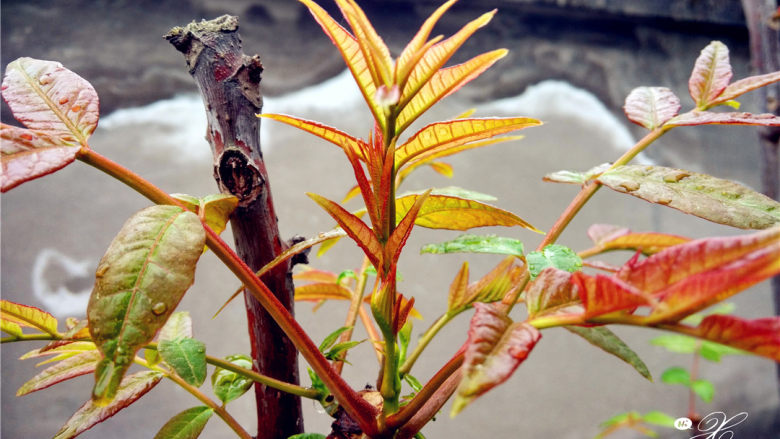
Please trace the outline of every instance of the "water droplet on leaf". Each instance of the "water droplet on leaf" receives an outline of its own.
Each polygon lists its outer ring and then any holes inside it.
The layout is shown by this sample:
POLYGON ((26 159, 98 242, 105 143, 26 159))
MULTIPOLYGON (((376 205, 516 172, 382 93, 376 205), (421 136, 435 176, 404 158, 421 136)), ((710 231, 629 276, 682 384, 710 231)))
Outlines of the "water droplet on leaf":
POLYGON ((63 97, 58 101, 60 105, 62 105, 66 104, 69 100, 67 97, 63 97))
POLYGON ((626 181, 620 183, 619 186, 629 192, 635 191, 639 189, 640 188, 640 184, 636 182, 632 181, 626 181))
POLYGON ((157 302, 152 308, 152 313, 158 316, 163 314, 165 313, 167 309, 167 305, 166 304, 162 302, 157 302))

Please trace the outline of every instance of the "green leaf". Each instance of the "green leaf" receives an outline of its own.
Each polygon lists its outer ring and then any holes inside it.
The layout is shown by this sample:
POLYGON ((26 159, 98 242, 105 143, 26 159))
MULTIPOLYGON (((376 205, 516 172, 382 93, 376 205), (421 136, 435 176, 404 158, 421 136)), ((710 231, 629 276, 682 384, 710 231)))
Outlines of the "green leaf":
POLYGON ((683 170, 657 166, 627 165, 617 167, 605 173, 599 178, 599 182, 619 192, 626 193, 653 203, 665 205, 714 222, 744 229, 765 229, 780 222, 780 203, 751 189, 731 181, 683 170))
POLYGON ((407 383, 410 387, 414 393, 416 393, 420 391, 423 387, 424 386, 420 383, 418 379, 413 376, 409 374, 405 374, 403 378, 407 383))
POLYGON ((456 415, 475 399, 508 379, 525 359, 541 337, 541 333, 534 327, 524 322, 513 323, 511 319, 490 305, 475 302, 476 312, 471 320, 462 369, 463 374, 450 415, 456 415))
POLYGON ((579 271, 582 267, 582 260, 576 253, 569 248, 558 244, 552 244, 547 246, 541 251, 530 252, 526 257, 531 275, 531 279, 535 279, 541 271, 548 267, 553 267, 564 271, 571 272, 579 271))
POLYGON ((703 379, 699 379, 690 383, 690 387, 694 393, 698 395, 704 402, 708 403, 712 402, 714 395, 715 390, 713 385, 710 381, 703 379))
POLYGON ((704 318, 710 315, 724 315, 733 313, 736 307, 735 304, 728 302, 724 303, 720 303, 703 312, 693 314, 687 317, 680 322, 695 326, 700 324, 704 318))
POLYGON ((142 210, 129 219, 112 242, 98 265, 95 284, 87 310, 90 330, 93 340, 104 355, 96 370, 96 383, 92 393, 96 403, 104 405, 112 399, 122 377, 132 362, 136 352, 151 341, 170 316, 188 288, 193 283, 195 267, 205 244, 205 233, 197 216, 176 206, 158 205, 142 210))
POLYGON ((686 386, 690 386, 691 383, 689 371, 685 369, 680 367, 671 367, 663 372, 661 379, 664 383, 671 384, 678 384, 686 386))
POLYGON ((182 411, 169 420, 154 437, 154 439, 197 439, 208 421, 215 412, 212 408, 205 406, 198 406, 182 411))
POLYGON ((406 321, 406 322, 398 333, 399 358, 398 363, 403 364, 405 360, 411 338, 411 334, 413 327, 413 322, 411 319, 406 321))
POLYGON ((360 344, 365 340, 359 341, 349 341, 336 344, 331 349, 324 353, 326 358, 333 361, 341 359, 341 354, 346 351, 360 344))
MULTIPOLYGON (((213 372, 211 380, 213 390, 216 396, 225 404, 238 398, 251 388, 253 381, 245 376, 229 370, 218 367, 213 372)), ((231 363, 247 369, 252 369, 252 361, 249 356, 242 354, 236 354, 224 358, 231 363)))
POLYGON ((323 435, 318 433, 301 433, 289 437, 288 439, 326 439, 326 436, 323 435))
POLYGON ((461 252, 499 254, 522 256, 524 252, 523 245, 521 241, 509 238, 492 235, 485 235, 483 236, 466 234, 460 236, 453 240, 437 244, 427 244, 421 249, 421 253, 428 253, 441 254, 461 252))
POLYGON ((311 368, 307 367, 307 371, 311 381, 312 381, 311 387, 316 390, 319 391, 323 399, 326 396, 330 394, 330 392, 323 382, 316 373, 311 368))
POLYGON ((746 352, 732 347, 717 343, 708 341, 703 341, 698 354, 703 358, 713 362, 720 362, 721 357, 725 355, 744 355, 746 352))
POLYGON ((677 115, 681 107, 679 99, 670 89, 663 87, 640 87, 631 91, 626 99, 624 107, 624 111, 629 120, 651 131, 661 126, 670 119, 677 115))
POLYGON ((702 342, 699 340, 689 336, 674 334, 666 334, 656 337, 651 340, 651 344, 664 347, 671 352, 687 354, 696 352, 702 342))
POLYGON ((352 328, 350 327, 341 327, 329 334, 324 338, 322 343, 319 345, 318 349, 323 353, 333 346, 341 334, 352 328))
POLYGON ((642 416, 642 420, 646 423, 665 427, 672 428, 674 427, 675 418, 665 413, 658 411, 650 411, 642 416))
POLYGON ((611 167, 611 163, 604 163, 594 167, 584 172, 579 172, 563 170, 551 173, 544 176, 543 180, 549 182, 564 183, 581 185, 593 179, 611 167))
POLYGON ((169 364, 180 377, 189 384, 199 388, 205 380, 207 371, 206 364, 206 349, 205 344, 197 340, 190 338, 181 338, 173 340, 163 340, 158 345, 158 350, 164 361, 169 364))
POLYGON ((86 430, 112 416, 137 400, 159 383, 164 375, 158 371, 142 371, 123 378, 115 393, 115 397, 106 405, 98 405, 94 400, 88 400, 63 426, 53 439, 71 439, 86 430))
POLYGON ((160 331, 158 335, 158 341, 171 340, 169 341, 185 338, 192 338, 192 320, 188 311, 179 311, 172 314, 160 331))
POLYGON ((614 334, 611 330, 604 326, 590 327, 566 326, 566 329, 580 336, 590 343, 608 353, 613 355, 622 360, 630 365, 645 378, 652 381, 652 377, 646 365, 636 353, 626 345, 624 341, 614 334))

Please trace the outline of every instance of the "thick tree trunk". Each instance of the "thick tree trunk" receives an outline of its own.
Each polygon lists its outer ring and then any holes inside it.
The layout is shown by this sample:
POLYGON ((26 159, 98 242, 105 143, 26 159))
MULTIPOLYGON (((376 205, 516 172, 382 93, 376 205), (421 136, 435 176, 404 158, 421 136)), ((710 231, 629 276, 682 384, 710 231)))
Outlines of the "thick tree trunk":
MULTIPOLYGON (((755 74, 763 74, 780 70, 780 12, 777 0, 742 0, 750 37, 750 49, 752 65, 755 74)), ((780 199, 780 127, 762 127, 759 133, 762 161, 761 165, 762 187, 763 193, 776 200, 780 199)), ((776 83, 759 89, 759 98, 764 111, 780 115, 780 84, 776 83)), ((776 276, 771 282, 776 315, 780 315, 780 276, 776 276)), ((780 393, 780 364, 777 364, 777 386, 780 393)))
MULTIPOLYGON (((253 270, 257 270, 275 258, 286 246, 280 238, 268 178, 264 164, 259 141, 259 119, 255 116, 262 111, 262 94, 259 86, 263 68, 258 56, 243 55, 236 17, 224 16, 219 18, 172 29, 166 37, 184 56, 203 97, 208 119, 207 137, 214 156, 214 175, 221 192, 233 194, 240 199, 239 206, 230 218, 237 252, 253 270)), ((298 383, 297 352, 291 342, 260 305, 251 295, 245 293, 245 299, 254 366, 261 373, 287 382, 298 383)), ((257 439, 284 439, 303 430, 300 398, 260 385, 256 385, 258 432, 257 439)), ((293 307, 293 287, 288 265, 283 265, 263 277, 264 282, 292 314, 293 307)))

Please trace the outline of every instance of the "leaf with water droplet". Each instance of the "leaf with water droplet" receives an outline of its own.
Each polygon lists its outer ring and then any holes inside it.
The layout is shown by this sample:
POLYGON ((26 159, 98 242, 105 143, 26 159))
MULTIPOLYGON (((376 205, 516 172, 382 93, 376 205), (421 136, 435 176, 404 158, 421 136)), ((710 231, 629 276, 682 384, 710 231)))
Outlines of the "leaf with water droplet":
POLYGON ((89 303, 87 313, 92 338, 104 356, 96 370, 96 380, 93 397, 98 404, 106 404, 113 398, 122 377, 132 362, 136 352, 151 341, 159 329, 163 326, 194 279, 195 266, 205 244, 205 233, 198 216, 175 206, 152 206, 137 213, 128 220, 109 246, 97 269, 95 285, 89 303), (152 309, 159 303, 165 304, 166 310, 158 315, 152 309))
POLYGON ((661 204, 718 223, 745 229, 764 229, 780 223, 780 203, 747 187, 732 181, 683 170, 657 166, 627 165, 617 167, 603 174, 598 180, 602 184, 614 190, 626 193, 653 203, 661 204))
POLYGON ((207 368, 206 367, 206 353, 205 344, 197 340, 190 338, 180 338, 173 340, 163 340, 158 345, 158 350, 163 360, 172 367, 177 374, 189 384, 198 387, 205 381, 207 368))
MULTIPOLYGON (((213 372, 211 381, 213 390, 216 396, 225 404, 238 398, 251 388, 253 381, 245 376, 232 371, 218 367, 213 372)), ((248 369, 252 369, 252 362, 251 358, 243 354, 236 354, 224 358, 234 365, 248 369)))

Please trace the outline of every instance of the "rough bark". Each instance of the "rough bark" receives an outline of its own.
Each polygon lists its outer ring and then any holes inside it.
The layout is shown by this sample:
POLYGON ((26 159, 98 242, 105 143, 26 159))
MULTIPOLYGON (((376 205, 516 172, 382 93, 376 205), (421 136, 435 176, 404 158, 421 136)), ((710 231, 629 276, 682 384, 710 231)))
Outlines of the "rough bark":
MULTIPOLYGON (((750 48, 752 67, 755 74, 762 74, 780 70, 780 13, 777 0, 742 0, 750 37, 750 48)), ((759 132, 761 148, 761 174, 762 190, 764 194, 776 200, 780 198, 780 127, 762 127, 759 132)), ((780 115, 780 84, 776 83, 759 89, 759 98, 763 111, 780 115)), ((780 276, 776 276, 771 282, 776 315, 780 315, 780 276)), ((777 364, 777 386, 780 393, 780 364, 777 364)))
MULTIPOLYGON (((257 54, 251 57, 243 54, 236 17, 226 15, 215 19, 172 29, 165 37, 184 55, 191 74, 195 79, 203 98, 208 120, 207 137, 214 155, 214 176, 221 192, 233 194, 240 199, 239 206, 230 218, 237 253, 255 271, 272 260, 285 249, 285 245, 280 238, 268 179, 260 147, 258 114, 262 109, 262 95, 260 84, 263 67, 257 54)), ((249 294, 244 293, 253 361, 258 372, 287 382, 298 383, 297 352, 291 342, 255 299, 249 294)), ((257 439, 284 439, 303 430, 300 398, 261 385, 256 385, 258 432, 257 439)), ((262 277, 264 282, 292 314, 293 308, 293 285, 288 266, 284 265, 262 277)))

